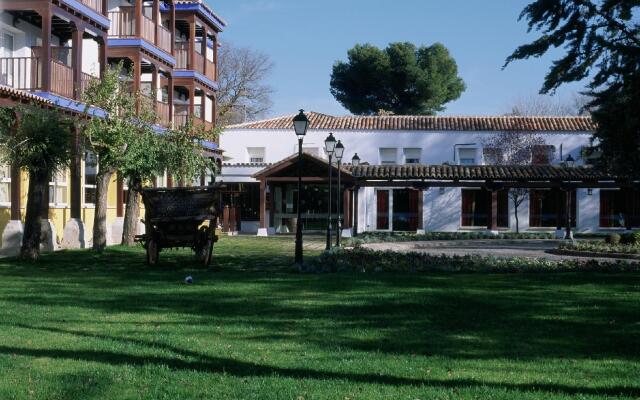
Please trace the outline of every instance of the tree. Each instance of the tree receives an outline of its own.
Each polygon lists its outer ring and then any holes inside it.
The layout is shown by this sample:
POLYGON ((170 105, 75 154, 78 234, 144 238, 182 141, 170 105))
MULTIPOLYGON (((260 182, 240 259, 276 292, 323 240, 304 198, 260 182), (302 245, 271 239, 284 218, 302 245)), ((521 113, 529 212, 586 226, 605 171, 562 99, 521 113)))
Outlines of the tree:
POLYGON ((48 214, 48 208, 49 200, 48 196, 49 186, 53 174, 67 166, 71 156, 72 121, 58 110, 34 105, 22 106, 12 110, 4 110, 0 119, 0 145, 2 149, 1 156, 14 167, 26 170, 29 176, 29 183, 23 240, 20 253, 22 258, 36 260, 39 256, 41 237, 41 216, 48 214))
POLYGON ((348 51, 348 62, 339 61, 334 65, 330 83, 331 91, 336 100, 351 112, 360 115, 374 115, 381 110, 400 115, 432 115, 443 110, 446 103, 459 98, 466 87, 463 81, 458 75, 457 64, 444 45, 437 43, 431 46, 422 46, 418 49, 414 44, 406 43, 391 43, 384 51, 370 44, 358 45, 348 51))
MULTIPOLYGON (((532 163, 534 147, 541 146, 545 144, 544 138, 536 132, 526 131, 503 131, 483 139, 482 142, 484 150, 485 161, 489 164, 500 165, 528 165, 532 163)), ((512 201, 516 223, 516 232, 519 232, 519 222, 518 211, 519 207, 529 196, 529 188, 511 188, 508 192, 508 197, 512 201)))
POLYGON ((104 117, 88 118, 83 132, 90 148, 96 155, 98 162, 98 172, 96 178, 96 200, 93 233, 93 249, 100 252, 106 247, 107 241, 106 234, 107 230, 106 221, 108 186, 114 174, 121 164, 129 142, 131 132, 136 130, 136 96, 129 92, 128 79, 120 79, 124 64, 120 63, 114 68, 107 68, 101 80, 92 80, 83 96, 83 100, 87 105, 84 112, 88 115, 92 107, 97 107, 105 112, 104 117))
POLYGON ((589 115, 589 109, 588 104, 592 99, 584 94, 575 94, 569 98, 565 99, 555 99, 551 96, 543 95, 538 94, 519 98, 515 100, 507 115, 518 116, 582 116, 589 115))
POLYGON ((594 150, 603 154, 597 162, 605 170, 627 174, 640 172, 640 119, 637 112, 640 101, 640 91, 638 87, 640 79, 640 23, 638 17, 640 6, 637 0, 535 0, 521 12, 520 19, 527 19, 530 32, 534 29, 542 33, 539 38, 518 48, 507 58, 505 67, 511 62, 544 55, 552 48, 564 47, 565 53, 552 63, 541 90, 542 94, 552 92, 564 83, 590 78, 588 94, 594 98, 589 105, 593 110, 593 117, 598 126, 595 136, 594 150))
POLYGON ((218 75, 217 108, 218 112, 217 121, 219 126, 243 122, 261 117, 272 107, 271 96, 273 89, 264 82, 266 78, 273 69, 273 63, 267 55, 252 49, 244 47, 236 47, 227 43, 221 49, 218 56, 218 75))

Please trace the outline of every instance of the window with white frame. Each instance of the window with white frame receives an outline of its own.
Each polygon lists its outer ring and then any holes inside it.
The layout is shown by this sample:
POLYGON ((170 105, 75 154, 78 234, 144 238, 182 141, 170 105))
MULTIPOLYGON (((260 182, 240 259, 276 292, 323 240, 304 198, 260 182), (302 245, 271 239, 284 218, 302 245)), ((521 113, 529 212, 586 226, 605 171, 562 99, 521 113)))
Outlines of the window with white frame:
POLYGON ((379 150, 380 162, 381 165, 393 165, 397 164, 397 149, 395 148, 380 148, 379 150))
POLYGON ((68 170, 62 170, 57 172, 56 172, 52 179, 49 183, 49 202, 51 206, 67 206, 67 191, 68 185, 67 174, 68 170))
POLYGON ((6 206, 10 205, 11 197, 11 173, 9 165, 0 164, 0 205, 6 206))
POLYGON ((405 164, 419 164, 421 159, 421 148, 404 148, 404 156, 405 164))
POLYGON ((92 152, 85 152, 84 169, 84 204, 92 206, 96 204, 96 181, 98 170, 98 166, 97 159, 96 155, 92 152))
POLYGON ((458 159, 460 165, 477 165, 477 159, 476 161, 477 152, 477 148, 458 148, 458 159))
POLYGON ((253 163, 263 163, 265 160, 265 148, 263 147, 247 147, 248 162, 253 163))

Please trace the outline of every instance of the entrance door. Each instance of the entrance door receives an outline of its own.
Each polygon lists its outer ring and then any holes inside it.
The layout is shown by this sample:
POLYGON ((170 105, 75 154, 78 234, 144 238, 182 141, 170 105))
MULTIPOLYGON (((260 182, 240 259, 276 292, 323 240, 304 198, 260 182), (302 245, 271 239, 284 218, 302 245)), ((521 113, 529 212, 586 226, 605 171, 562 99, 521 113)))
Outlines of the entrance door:
POLYGON ((389 221, 389 190, 377 190, 377 205, 376 228, 378 230, 390 230, 389 221))

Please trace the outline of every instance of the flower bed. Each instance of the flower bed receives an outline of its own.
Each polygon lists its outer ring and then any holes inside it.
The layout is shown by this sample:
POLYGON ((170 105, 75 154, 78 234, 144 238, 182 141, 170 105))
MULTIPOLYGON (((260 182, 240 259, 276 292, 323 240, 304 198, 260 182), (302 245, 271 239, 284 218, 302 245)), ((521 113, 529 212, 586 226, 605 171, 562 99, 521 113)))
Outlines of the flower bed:
POLYGON ((553 234, 544 232, 536 233, 529 232, 525 233, 506 232, 495 235, 490 235, 484 232, 428 232, 424 234, 408 233, 390 233, 368 232, 359 235, 355 238, 344 239, 347 246, 357 246, 361 244, 370 243, 395 242, 422 241, 468 240, 508 239, 546 239, 544 240, 556 239, 553 234))
POLYGON ((594 257, 602 256, 604 257, 627 258, 640 258, 640 245, 636 244, 612 244, 601 241, 579 241, 575 242, 559 243, 557 250, 557 252, 563 254, 569 254, 594 257))
POLYGON ((523 258, 501 258, 470 255, 460 256, 435 255, 417 252, 401 253, 390 251, 378 251, 362 248, 353 249, 336 249, 322 253, 307 268, 307 272, 459 272, 510 273, 525 272, 529 273, 552 272, 636 272, 640 271, 640 264, 636 262, 600 262, 592 259, 578 260, 558 260, 523 258))

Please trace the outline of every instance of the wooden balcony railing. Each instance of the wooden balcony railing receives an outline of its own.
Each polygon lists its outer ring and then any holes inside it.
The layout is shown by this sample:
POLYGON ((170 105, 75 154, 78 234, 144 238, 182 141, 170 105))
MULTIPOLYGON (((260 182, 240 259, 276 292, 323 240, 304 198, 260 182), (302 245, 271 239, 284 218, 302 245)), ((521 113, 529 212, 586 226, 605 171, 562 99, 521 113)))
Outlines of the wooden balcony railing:
POLYGON ((206 76, 213 81, 216 81, 216 64, 208 60, 206 60, 207 66, 206 76))
POLYGON ((205 60, 204 56, 199 53, 196 51, 194 54, 194 65, 190 69, 203 73, 204 71, 204 64, 205 60))
POLYGON ((97 79, 97 78, 93 76, 83 72, 81 75, 81 86, 80 91, 81 89, 81 96, 87 89, 92 79, 97 79))
POLYGON ((118 37, 130 37, 135 36, 135 15, 133 7, 120 7, 120 11, 109 12, 107 17, 111 20, 111 25, 109 31, 109 36, 118 37))
POLYGON ((163 50, 168 53, 171 53, 171 43, 172 39, 171 32, 167 29, 160 25, 159 27, 158 25, 159 36, 158 34, 159 43, 157 43, 158 47, 159 47, 163 50))
POLYGON ((174 104, 174 127, 177 128, 186 125, 189 119, 189 105, 184 105, 174 104))
POLYGON ((153 44, 155 44, 155 26, 154 21, 144 16, 142 18, 142 32, 141 37, 149 42, 153 44))
POLYGON ((73 69, 56 60, 51 60, 51 91, 69 98, 73 98, 74 96, 73 69))
POLYGON ((176 42, 175 47, 176 69, 188 69, 188 60, 189 48, 188 43, 184 42, 176 42))
POLYGON ((157 102, 157 112, 159 124, 166 127, 169 127, 171 122, 170 121, 170 105, 167 103, 161 102, 157 102))
POLYGON ((42 65, 39 57, 12 57, 8 58, 0 58, 0 84, 22 90, 40 90, 42 87, 42 65))
POLYGON ((106 1, 104 0, 80 0, 80 2, 96 11, 100 13, 102 13, 103 1, 106 1))

